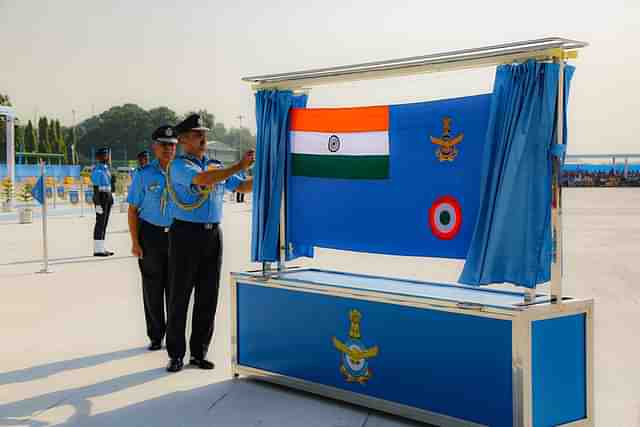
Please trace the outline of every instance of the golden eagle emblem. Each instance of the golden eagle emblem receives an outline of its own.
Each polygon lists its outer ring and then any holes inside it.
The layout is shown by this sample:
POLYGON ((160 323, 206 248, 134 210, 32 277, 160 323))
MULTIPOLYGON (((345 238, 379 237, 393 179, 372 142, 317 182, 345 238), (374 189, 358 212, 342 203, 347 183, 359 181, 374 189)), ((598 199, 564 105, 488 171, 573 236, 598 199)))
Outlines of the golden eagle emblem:
POLYGON ((439 146, 435 153, 439 161, 454 161, 459 152, 457 146, 464 138, 464 132, 454 137, 450 137, 452 119, 446 116, 443 120, 443 135, 440 137, 430 137, 432 143, 439 146))
POLYGON ((371 377, 371 370, 368 365, 368 359, 378 356, 379 350, 377 345, 367 349, 361 341, 360 326, 360 322, 362 318, 362 314, 356 310, 350 310, 349 315, 351 326, 350 324, 349 338, 345 343, 334 337, 332 339, 334 347, 341 353, 341 362, 340 371, 348 382, 357 382, 364 385, 371 377))

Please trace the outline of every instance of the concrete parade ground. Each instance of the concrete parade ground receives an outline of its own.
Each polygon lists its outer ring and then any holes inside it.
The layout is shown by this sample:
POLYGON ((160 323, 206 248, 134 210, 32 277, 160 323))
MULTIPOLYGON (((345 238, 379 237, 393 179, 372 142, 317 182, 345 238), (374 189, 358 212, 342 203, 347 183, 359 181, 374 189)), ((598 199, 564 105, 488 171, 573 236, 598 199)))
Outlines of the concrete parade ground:
MULTIPOLYGON (((144 323, 140 277, 136 259, 131 257, 126 215, 114 206, 106 239, 107 247, 116 253, 110 258, 92 258, 93 212, 87 208, 82 218, 79 209, 62 204, 52 211, 48 224, 52 274, 40 274, 42 254, 41 223, 36 207, 32 224, 18 225, 16 214, 0 214, 0 426, 143 426, 158 427, 205 426, 272 427, 303 426, 332 427, 371 427, 416 426, 420 424, 348 404, 242 378, 231 381, 230 352, 229 272, 259 268, 249 262, 251 205, 225 201, 223 278, 214 339, 208 357, 217 365, 212 372, 188 368, 177 374, 166 373, 167 351, 149 352, 144 323)), ((565 259, 565 294, 595 299, 595 425, 605 427, 640 427, 640 287, 636 281, 640 274, 640 189, 624 188, 567 189, 564 193, 565 259)), ((315 259, 291 263, 345 271, 435 281, 455 282, 462 267, 462 261, 408 258, 318 250, 315 259)))

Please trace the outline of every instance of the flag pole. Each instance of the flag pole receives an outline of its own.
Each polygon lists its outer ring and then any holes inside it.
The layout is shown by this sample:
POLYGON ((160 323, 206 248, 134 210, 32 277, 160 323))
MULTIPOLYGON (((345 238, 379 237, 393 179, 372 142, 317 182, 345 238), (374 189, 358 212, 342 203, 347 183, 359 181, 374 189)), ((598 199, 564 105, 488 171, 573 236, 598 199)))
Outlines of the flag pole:
POLYGON ((80 175, 80 190, 79 199, 81 206, 81 210, 80 217, 84 217, 84 209, 85 195, 83 181, 83 177, 84 176, 80 175))
POLYGON ((46 189, 46 181, 45 162, 41 160, 41 177, 43 190, 42 217, 43 243, 43 268, 38 272, 43 273, 49 273, 53 272, 49 269, 48 250, 48 243, 47 220, 47 214, 48 210, 47 206, 46 189))

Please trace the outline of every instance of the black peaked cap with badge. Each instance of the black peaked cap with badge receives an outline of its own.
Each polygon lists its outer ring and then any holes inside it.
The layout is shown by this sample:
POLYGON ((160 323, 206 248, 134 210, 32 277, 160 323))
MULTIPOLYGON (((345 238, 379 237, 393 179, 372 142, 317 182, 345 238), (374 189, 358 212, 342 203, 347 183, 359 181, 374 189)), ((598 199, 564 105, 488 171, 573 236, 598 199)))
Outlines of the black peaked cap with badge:
POLYGON ((174 127, 177 135, 179 135, 193 130, 200 131, 209 131, 210 129, 205 126, 203 118, 198 114, 191 114, 180 123, 174 127))
POLYGON ((109 147, 102 147, 98 149, 97 148, 95 155, 98 156, 104 156, 109 154, 110 152, 111 151, 109 147))
POLYGON ((152 141, 160 143, 177 143, 176 131, 175 131, 174 127, 168 125, 164 125, 159 127, 153 132, 152 137, 152 141))

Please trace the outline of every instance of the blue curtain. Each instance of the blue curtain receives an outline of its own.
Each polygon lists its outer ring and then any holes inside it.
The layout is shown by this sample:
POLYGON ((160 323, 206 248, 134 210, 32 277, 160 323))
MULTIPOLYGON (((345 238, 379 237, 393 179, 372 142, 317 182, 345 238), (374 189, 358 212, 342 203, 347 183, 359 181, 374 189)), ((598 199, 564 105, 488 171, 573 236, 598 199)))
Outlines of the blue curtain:
POLYGON ((252 252, 251 257, 253 262, 274 262, 279 260, 279 228, 282 191, 285 181, 285 167, 287 159, 289 136, 289 110, 294 107, 305 107, 307 102, 307 95, 296 96, 290 91, 264 90, 256 92, 257 145, 256 150, 256 160, 254 169, 252 243, 252 252))
MULTIPOLYGON (((497 70, 483 162, 480 208, 474 233, 463 271, 459 281, 466 284, 477 285, 507 282, 531 288, 550 279, 551 249, 551 203, 552 155, 563 155, 562 150, 554 149, 556 122, 557 92, 560 66, 556 64, 529 61, 523 64, 499 66, 497 70)), ((564 101, 565 121, 564 143, 566 144, 566 108, 570 83, 575 68, 567 66, 565 70, 564 101)))

